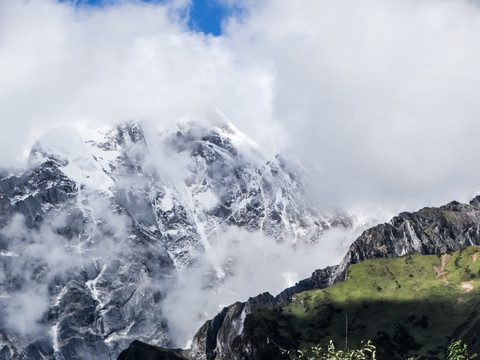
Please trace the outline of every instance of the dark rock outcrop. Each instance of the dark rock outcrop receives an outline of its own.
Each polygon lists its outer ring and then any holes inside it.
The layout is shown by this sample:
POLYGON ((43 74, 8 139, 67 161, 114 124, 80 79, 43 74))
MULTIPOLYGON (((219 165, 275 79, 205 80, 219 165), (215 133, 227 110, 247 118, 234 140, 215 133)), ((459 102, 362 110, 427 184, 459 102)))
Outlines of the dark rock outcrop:
POLYGON ((127 349, 121 352, 117 360, 183 360, 187 359, 182 355, 182 350, 165 349, 143 343, 139 341, 133 341, 127 349))
POLYGON ((438 208, 425 208, 413 213, 404 212, 395 217, 387 224, 378 225, 364 232, 352 245, 342 263, 343 269, 350 264, 357 263, 365 259, 387 257, 397 257, 410 253, 433 254, 440 254, 458 250, 467 246, 480 244, 480 196, 476 196, 469 204, 462 204, 455 201, 438 208))

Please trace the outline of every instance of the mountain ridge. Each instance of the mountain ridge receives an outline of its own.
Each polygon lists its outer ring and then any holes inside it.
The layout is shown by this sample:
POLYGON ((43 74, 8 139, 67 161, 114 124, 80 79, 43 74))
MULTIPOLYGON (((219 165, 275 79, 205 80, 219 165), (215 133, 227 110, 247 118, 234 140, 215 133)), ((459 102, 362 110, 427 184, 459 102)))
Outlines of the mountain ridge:
POLYGON ((454 201, 437 208, 428 207, 412 213, 404 212, 396 216, 388 223, 380 224, 365 231, 351 246, 340 264, 315 271, 310 278, 301 281, 294 286, 285 290, 275 297, 266 292, 243 303, 239 302, 223 309, 223 311, 211 320, 207 321, 199 330, 193 339, 188 358, 198 360, 231 359, 256 359, 255 346, 246 339, 244 323, 246 319, 257 311, 267 307, 290 303, 294 295, 309 290, 328 288, 334 284, 344 280, 348 266, 370 259, 393 258, 415 253, 427 255, 446 253, 459 250, 468 246, 480 244, 480 196, 476 196, 467 205, 454 201))

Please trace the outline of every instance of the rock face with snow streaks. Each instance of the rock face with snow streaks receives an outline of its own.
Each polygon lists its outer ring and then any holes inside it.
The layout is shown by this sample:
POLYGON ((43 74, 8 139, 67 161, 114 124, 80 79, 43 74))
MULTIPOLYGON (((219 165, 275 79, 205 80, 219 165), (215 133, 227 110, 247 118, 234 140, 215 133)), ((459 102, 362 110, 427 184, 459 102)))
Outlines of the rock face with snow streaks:
MULTIPOLYGON (((240 227, 253 231, 259 231, 280 241, 317 241, 320 235, 331 226, 332 218, 325 217, 303 201, 301 172, 280 157, 267 160, 230 124, 209 128, 187 123, 180 124, 177 130, 152 136, 155 145, 149 143, 139 124, 129 123, 86 139, 75 133, 66 131, 45 136, 32 149, 29 170, 15 173, 1 172, 0 181, 0 359, 113 359, 136 338, 162 347, 170 345, 167 321, 160 307, 177 272, 195 265, 199 255, 208 252, 210 239, 232 227, 240 227), (170 156, 186 164, 181 175, 169 174, 168 161, 161 163, 170 156)), ((349 217, 334 217, 337 225, 349 227, 349 217)))

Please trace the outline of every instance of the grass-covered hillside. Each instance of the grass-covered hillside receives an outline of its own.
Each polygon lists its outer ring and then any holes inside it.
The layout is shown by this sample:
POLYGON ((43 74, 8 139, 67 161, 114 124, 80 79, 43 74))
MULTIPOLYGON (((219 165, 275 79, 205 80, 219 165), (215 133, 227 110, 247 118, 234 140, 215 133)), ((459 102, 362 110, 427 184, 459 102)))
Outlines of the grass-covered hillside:
POLYGON ((253 343, 257 349, 256 359, 288 358, 280 349, 296 349, 319 343, 327 343, 331 338, 339 346, 345 345, 346 325, 348 321, 348 345, 353 347, 362 340, 372 340, 376 346, 379 359, 404 359, 411 355, 422 355, 421 359, 445 359, 445 351, 452 337, 463 337, 468 341, 470 350, 480 352, 480 342, 474 343, 480 317, 480 247, 475 246, 453 253, 440 256, 414 254, 394 259, 374 259, 350 266, 347 273, 346 280, 326 289, 308 291, 295 295, 292 302, 286 305, 265 308, 248 316, 245 322, 245 337, 235 339, 233 347, 242 348, 242 344, 253 343))

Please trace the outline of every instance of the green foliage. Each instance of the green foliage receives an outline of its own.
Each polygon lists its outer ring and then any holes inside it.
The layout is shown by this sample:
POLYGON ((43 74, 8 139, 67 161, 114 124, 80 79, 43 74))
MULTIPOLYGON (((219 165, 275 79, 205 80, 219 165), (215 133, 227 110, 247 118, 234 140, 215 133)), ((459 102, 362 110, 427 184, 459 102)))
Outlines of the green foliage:
POLYGON ((368 260, 349 267, 345 280, 325 289, 307 291, 293 296, 292 302, 275 306, 264 307, 247 316, 246 339, 260 348, 257 359, 262 360, 277 358, 287 359, 278 354, 279 349, 273 343, 294 353, 299 349, 308 349, 318 343, 330 340, 337 344, 342 343, 346 332, 345 320, 348 315, 348 342, 354 344, 366 339, 371 339, 377 347, 376 356, 382 359, 406 359, 414 355, 424 359, 443 359, 447 353, 448 339, 453 336, 465 338, 470 329, 473 320, 480 322, 480 246, 466 248, 446 256, 412 254, 401 258, 368 260), (266 337, 273 341, 266 342, 266 337))
POLYGON ((469 360, 474 358, 478 356, 475 354, 469 355, 468 352, 467 345, 462 342, 461 340, 456 340, 458 341, 453 341, 448 348, 448 351, 447 360, 469 360))
MULTIPOLYGON (((369 339, 366 344, 362 342, 358 348, 353 350, 337 350, 332 340, 330 340, 329 344, 325 347, 317 345, 301 350, 297 350, 297 354, 292 358, 295 360, 376 360, 376 348, 369 339)), ((470 355, 468 352, 467 345, 460 340, 452 341, 448 348, 447 360, 470 360, 477 357, 477 353, 470 355)), ((421 357, 410 357, 405 360, 417 360, 421 357)), ((284 351, 289 354, 290 354, 290 351, 284 351)))
POLYGON ((311 347, 303 350, 297 350, 297 355, 293 358, 296 360, 376 360, 376 348, 369 340, 365 345, 362 341, 359 348, 351 350, 346 349, 344 350, 337 350, 332 340, 330 340, 328 346, 324 347, 317 345, 311 347))

